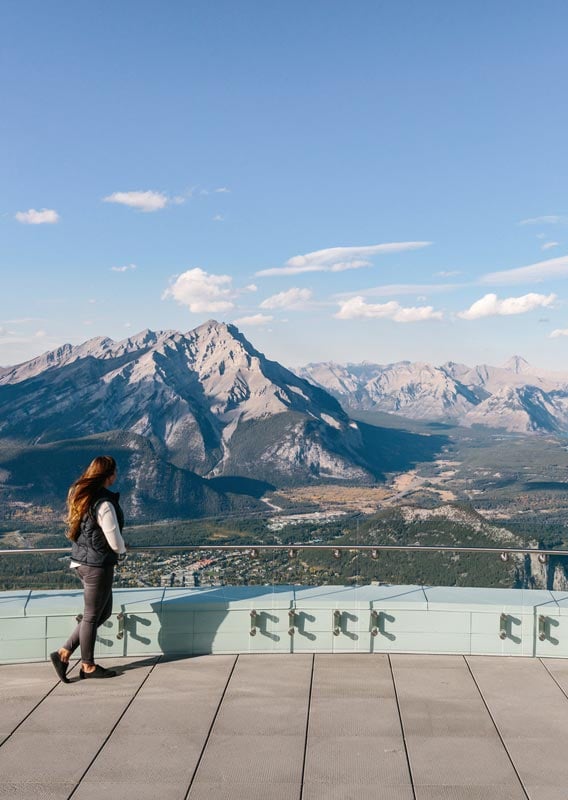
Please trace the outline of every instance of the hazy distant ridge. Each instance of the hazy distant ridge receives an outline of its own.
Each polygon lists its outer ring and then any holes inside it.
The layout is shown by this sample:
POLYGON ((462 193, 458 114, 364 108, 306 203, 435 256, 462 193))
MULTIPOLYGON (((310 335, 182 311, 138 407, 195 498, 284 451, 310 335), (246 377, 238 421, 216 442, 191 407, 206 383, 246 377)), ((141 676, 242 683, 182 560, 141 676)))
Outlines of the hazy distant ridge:
POLYGON ((517 355, 499 368, 483 364, 472 367, 452 362, 437 367, 426 363, 404 361, 383 365, 364 362, 360 364, 325 362, 307 365, 296 371, 300 376, 325 389, 353 409, 378 411, 399 414, 408 418, 452 421, 464 425, 480 424, 524 433, 539 432, 568 432, 568 373, 552 372, 533 367, 517 355))

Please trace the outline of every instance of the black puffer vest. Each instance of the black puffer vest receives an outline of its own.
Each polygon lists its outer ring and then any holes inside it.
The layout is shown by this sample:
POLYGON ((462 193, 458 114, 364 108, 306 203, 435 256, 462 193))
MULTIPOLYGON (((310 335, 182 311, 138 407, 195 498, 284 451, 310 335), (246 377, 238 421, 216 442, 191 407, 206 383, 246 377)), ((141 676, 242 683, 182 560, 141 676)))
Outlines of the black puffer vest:
POLYGON ((119 493, 112 492, 106 488, 102 488, 95 497, 88 513, 84 515, 81 521, 78 538, 72 543, 71 560, 87 566, 103 567, 116 564, 118 560, 117 555, 109 545, 103 532, 96 520, 96 513, 98 505, 104 500, 108 500, 114 507, 121 533, 124 525, 124 515, 119 503, 119 493))

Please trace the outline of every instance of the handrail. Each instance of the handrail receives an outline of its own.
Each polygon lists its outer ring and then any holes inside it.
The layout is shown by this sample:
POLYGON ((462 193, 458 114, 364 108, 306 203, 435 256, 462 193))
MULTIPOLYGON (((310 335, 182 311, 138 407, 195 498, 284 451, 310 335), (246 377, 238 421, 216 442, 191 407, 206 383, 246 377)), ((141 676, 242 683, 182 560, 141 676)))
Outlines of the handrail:
MULTIPOLYGON (((499 548, 424 545, 360 545, 348 543, 333 545, 310 545, 293 543, 286 545, 261 544, 231 545, 204 544, 200 545, 164 545, 128 546, 128 553, 164 551, 209 551, 213 550, 242 552, 251 555, 257 555, 262 551, 271 551, 280 550, 294 555, 301 551, 332 551, 336 554, 345 551, 356 551, 376 553, 383 551, 474 553, 492 553, 502 557, 517 554, 524 554, 542 556, 568 556, 568 550, 563 550, 528 548, 499 548)), ((51 554, 61 553, 69 555, 72 548, 36 548, 4 549, 0 548, 0 555, 51 554)))

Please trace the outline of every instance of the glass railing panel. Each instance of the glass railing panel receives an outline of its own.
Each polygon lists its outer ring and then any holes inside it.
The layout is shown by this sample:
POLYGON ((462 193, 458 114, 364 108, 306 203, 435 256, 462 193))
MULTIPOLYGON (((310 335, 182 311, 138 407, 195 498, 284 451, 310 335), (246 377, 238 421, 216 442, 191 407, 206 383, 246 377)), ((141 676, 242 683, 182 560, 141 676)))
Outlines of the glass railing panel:
MULTIPOLYGON (((172 589, 231 586, 328 585, 363 586, 377 584, 461 586, 507 588, 568 589, 564 537, 534 538, 487 525, 484 521, 472 520, 459 509, 449 508, 437 519, 422 520, 417 510, 400 509, 399 525, 392 525, 393 516, 314 512, 164 521, 129 525, 124 533, 130 548, 128 560, 117 570, 115 585, 120 588, 157 587, 172 589)), ((0 590, 77 588, 77 580, 69 566, 69 545, 62 521, 47 525, 19 519, 4 523, 0 530, 0 590)))
MULTIPOLYGON (((341 585, 354 588, 369 585, 393 584, 406 585, 481 587, 489 588, 564 589, 553 584, 560 567, 564 568, 568 550, 536 548, 484 548, 435 545, 370 545, 318 543, 314 544, 227 544, 176 545, 130 545, 128 559, 116 568, 115 586, 122 588, 156 587, 178 589, 229 586, 341 585)), ((70 547, 9 548, 4 546, 0 548, 0 591, 77 588, 76 578, 69 568, 70 547)))

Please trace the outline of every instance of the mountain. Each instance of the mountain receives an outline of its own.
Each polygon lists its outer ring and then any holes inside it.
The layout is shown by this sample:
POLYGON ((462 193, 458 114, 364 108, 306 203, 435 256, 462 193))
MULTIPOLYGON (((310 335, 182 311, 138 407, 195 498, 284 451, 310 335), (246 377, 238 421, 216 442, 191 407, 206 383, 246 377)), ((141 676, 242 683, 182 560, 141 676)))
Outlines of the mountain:
POLYGON ((466 414, 462 421, 465 425, 482 424, 492 427, 500 427, 512 432, 530 433, 537 432, 559 433, 568 430, 568 407, 553 396, 532 385, 522 385, 520 386, 506 386, 497 391, 466 414))
POLYGON ((532 367, 527 361, 518 356, 514 356, 500 367, 496 367, 484 364, 471 368, 464 365, 449 362, 440 367, 452 378, 459 381, 473 390, 483 390, 487 396, 506 387, 530 385, 535 386, 546 391, 550 391, 568 384, 568 374, 556 373, 532 367))
POLYGON ((0 498, 3 518, 9 518, 14 515, 37 522, 61 511, 68 487, 95 455, 101 453, 112 455, 119 464, 119 481, 117 485, 123 497, 122 502, 130 522, 134 519, 158 519, 226 514, 239 510, 254 511, 263 507, 257 497, 270 486, 258 482, 244 495, 238 485, 221 487, 214 481, 208 481, 188 470, 181 469, 158 457, 150 444, 142 437, 126 432, 109 432, 104 434, 43 444, 14 446, 13 441, 0 441, 0 498))
POLYGON ((411 418, 454 422, 463 425, 478 424, 522 433, 543 432, 568 433, 568 374, 536 369, 519 356, 514 356, 501 367, 495 367, 484 364, 473 367, 451 361, 441 366, 406 361, 383 365, 366 363, 340 365, 334 362, 310 364, 298 370, 299 375, 330 392, 348 408, 367 411, 373 410, 397 414, 411 418))
POLYGON ((480 401, 477 395, 466 385, 453 377, 441 367, 434 367, 428 364, 403 361, 387 365, 361 364, 349 364, 341 366, 334 363, 310 364, 298 371, 299 375, 334 394, 337 398, 360 410, 378 410, 418 419, 459 419, 480 401))
MULTIPOLYGON (((20 465, 23 451, 67 453, 69 443, 88 442, 100 452, 106 442, 126 453, 132 483, 140 480, 133 473, 158 476, 164 464, 179 495, 172 494, 172 503, 199 487, 204 492, 203 480, 229 475, 281 484, 318 479, 372 481, 380 472, 380 451, 365 440, 365 426, 352 422, 334 397, 259 353, 235 327, 212 320, 187 333, 146 331, 120 342, 98 337, 78 346, 66 345, 31 361, 0 371, 0 468, 10 476, 15 470, 12 453, 20 465)), ((154 492, 147 485, 139 501, 143 505, 169 500, 167 485, 154 492)))

